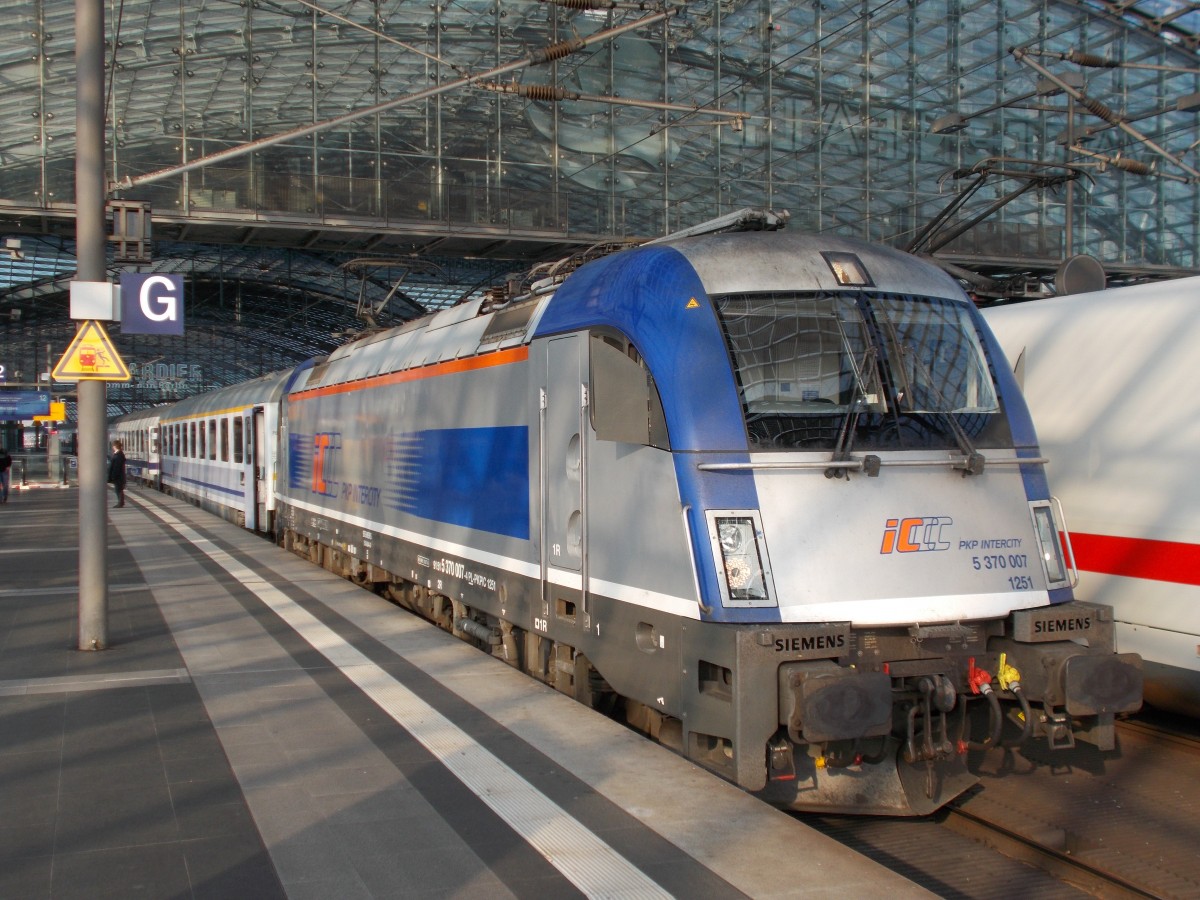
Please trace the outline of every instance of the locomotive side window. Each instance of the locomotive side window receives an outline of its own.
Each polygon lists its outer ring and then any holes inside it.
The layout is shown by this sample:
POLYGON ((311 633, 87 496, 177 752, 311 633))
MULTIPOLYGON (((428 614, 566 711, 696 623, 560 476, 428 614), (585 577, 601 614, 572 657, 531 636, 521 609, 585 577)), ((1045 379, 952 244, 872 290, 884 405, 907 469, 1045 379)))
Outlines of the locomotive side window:
POLYGON ((652 377, 635 347, 622 336, 608 333, 593 333, 591 342, 591 407, 592 425, 599 439, 624 442, 665 449, 670 448, 661 401, 652 377))

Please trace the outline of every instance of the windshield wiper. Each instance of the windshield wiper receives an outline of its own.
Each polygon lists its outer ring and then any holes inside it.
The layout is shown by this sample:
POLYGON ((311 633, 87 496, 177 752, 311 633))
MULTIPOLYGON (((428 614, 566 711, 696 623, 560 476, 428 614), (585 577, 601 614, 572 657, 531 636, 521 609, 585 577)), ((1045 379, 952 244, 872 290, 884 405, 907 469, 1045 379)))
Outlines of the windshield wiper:
POLYGON ((897 341, 893 333, 892 340, 898 351, 900 375, 905 378, 906 395, 911 412, 918 412, 914 403, 911 383, 907 379, 907 373, 904 363, 904 357, 912 359, 914 369, 922 376, 923 382, 935 399, 936 408, 932 411, 920 410, 922 412, 931 412, 944 422, 965 458, 961 467, 965 475, 977 475, 983 472, 986 458, 976 450, 952 411, 948 409, 948 404, 926 364, 912 349, 906 342, 897 341))
MULTIPOLYGON (((830 462, 843 462, 849 460, 860 414, 867 401, 867 393, 864 383, 864 373, 875 372, 877 377, 877 349, 864 330, 864 339, 868 342, 860 368, 851 348, 840 318, 834 317, 853 374, 854 386, 851 397, 841 421, 830 462)), ((879 456, 868 455, 863 460, 863 471, 870 477, 878 477, 880 466, 879 456)), ((843 467, 830 467, 825 473, 827 478, 838 478, 849 474, 843 467)))

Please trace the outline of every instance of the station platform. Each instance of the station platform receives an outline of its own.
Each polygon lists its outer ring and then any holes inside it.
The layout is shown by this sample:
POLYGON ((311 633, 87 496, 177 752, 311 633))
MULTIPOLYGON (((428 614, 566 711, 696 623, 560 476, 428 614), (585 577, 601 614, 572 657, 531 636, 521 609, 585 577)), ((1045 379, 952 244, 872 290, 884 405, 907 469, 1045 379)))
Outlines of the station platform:
POLYGON ((294 898, 449 897, 930 897, 904 878, 375 596, 207 513, 156 492, 130 490, 126 508, 109 510, 109 650, 76 651, 78 492, 49 486, 16 492, 0 510, 0 856, 0 897, 294 898))

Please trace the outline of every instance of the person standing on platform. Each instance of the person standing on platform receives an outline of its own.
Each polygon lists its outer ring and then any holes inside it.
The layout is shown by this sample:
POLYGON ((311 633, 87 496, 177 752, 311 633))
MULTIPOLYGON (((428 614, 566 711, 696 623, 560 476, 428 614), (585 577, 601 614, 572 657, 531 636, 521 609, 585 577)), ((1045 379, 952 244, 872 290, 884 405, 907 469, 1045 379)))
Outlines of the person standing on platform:
POLYGON ((12 462, 12 458, 5 447, 0 447, 0 503, 7 503, 10 486, 10 475, 12 462))
POLYGON ((126 485, 125 457, 123 451, 123 443, 119 440, 114 440, 112 444, 113 452, 109 465, 107 481, 113 485, 116 494, 117 502, 115 508, 123 507, 125 503, 124 493, 126 485))

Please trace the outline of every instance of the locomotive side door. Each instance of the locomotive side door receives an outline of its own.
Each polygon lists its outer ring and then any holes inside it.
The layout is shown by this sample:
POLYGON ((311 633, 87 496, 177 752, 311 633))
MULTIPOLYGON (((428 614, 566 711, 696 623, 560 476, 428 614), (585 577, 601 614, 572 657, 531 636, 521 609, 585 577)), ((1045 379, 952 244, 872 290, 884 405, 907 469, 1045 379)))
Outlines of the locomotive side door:
POLYGON ((542 533, 541 560, 543 591, 543 614, 582 622, 587 628, 586 441, 587 400, 585 338, 575 335, 550 340, 547 345, 544 386, 541 390, 541 509, 542 533), (575 584, 575 578, 555 577, 555 571, 579 573, 580 592, 577 611, 573 591, 563 591, 560 584, 575 584))

